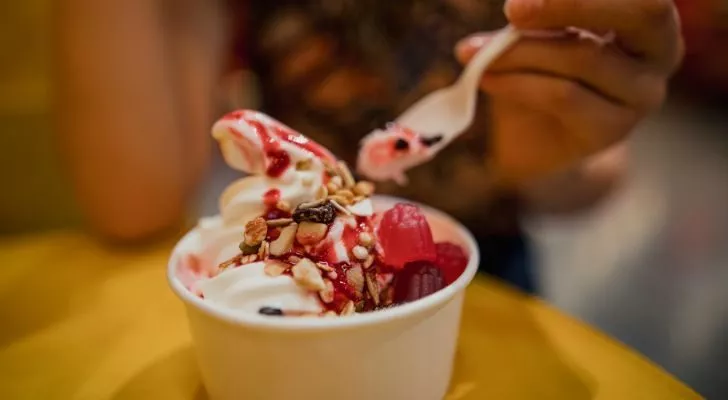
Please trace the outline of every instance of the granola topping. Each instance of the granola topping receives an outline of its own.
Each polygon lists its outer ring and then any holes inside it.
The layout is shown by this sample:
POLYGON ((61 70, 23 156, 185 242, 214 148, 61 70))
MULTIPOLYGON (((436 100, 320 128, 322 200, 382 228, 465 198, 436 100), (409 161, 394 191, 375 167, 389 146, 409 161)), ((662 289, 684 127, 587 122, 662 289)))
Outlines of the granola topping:
POLYGON ((267 232, 267 224, 264 218, 258 217, 248 222, 245 227, 244 239, 244 243, 249 246, 258 246, 265 239, 267 232))

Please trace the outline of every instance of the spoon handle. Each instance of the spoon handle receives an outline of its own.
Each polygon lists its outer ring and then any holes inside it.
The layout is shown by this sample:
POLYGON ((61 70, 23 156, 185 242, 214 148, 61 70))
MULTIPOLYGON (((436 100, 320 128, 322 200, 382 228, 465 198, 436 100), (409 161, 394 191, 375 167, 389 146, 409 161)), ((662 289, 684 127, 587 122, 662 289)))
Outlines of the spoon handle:
POLYGON ((517 29, 509 25, 500 32, 494 36, 492 40, 483 47, 473 58, 468 64, 463 72, 458 79, 455 85, 459 86, 463 85, 467 87, 477 87, 483 73, 494 60, 507 50, 520 38, 520 34, 517 29))

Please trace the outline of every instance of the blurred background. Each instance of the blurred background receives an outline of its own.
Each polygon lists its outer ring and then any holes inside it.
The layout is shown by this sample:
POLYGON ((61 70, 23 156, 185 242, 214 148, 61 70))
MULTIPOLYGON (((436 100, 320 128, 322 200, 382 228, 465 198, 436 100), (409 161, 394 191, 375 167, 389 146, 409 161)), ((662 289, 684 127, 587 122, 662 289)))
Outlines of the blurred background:
MULTIPOLYGON (((536 256, 539 294, 562 310, 593 325, 633 347, 709 398, 728 398, 728 114, 728 0, 682 0, 677 2, 683 19, 687 53, 683 68, 675 79, 670 97, 665 107, 641 126, 630 142, 630 174, 624 185, 606 201, 586 213, 556 220, 532 216, 523 220, 536 256)), ((52 127, 51 24, 51 1, 45 0, 0 3, 0 181, 3 185, 0 201, 0 234, 16 234, 77 225, 80 220, 54 147, 52 127), (50 202, 45 193, 55 194, 50 202), (60 214, 54 208, 68 210, 60 214)), ((205 214, 214 213, 217 195, 234 175, 216 158, 200 207, 205 214)), ((254 92, 239 98, 239 103, 255 105, 254 92)))

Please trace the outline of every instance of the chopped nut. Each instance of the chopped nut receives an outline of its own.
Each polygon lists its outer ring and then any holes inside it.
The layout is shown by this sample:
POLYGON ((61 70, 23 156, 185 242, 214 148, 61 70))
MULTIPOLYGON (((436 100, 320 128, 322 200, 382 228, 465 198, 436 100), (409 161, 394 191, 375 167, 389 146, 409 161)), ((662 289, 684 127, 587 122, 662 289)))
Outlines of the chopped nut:
POLYGON ((322 301, 323 302, 327 304, 333 302, 334 298, 334 288, 333 284, 330 280, 326 279, 324 279, 325 287, 323 290, 319 291, 319 295, 322 301))
POLYGON ((354 200, 353 198, 353 203, 357 203, 365 199, 366 198, 365 196, 355 195, 354 200))
POLYGON ((386 306, 390 305, 393 303, 394 295, 394 288, 393 286, 389 286, 380 291, 380 301, 381 305, 386 306))
POLYGON ((260 246, 257 254, 259 259, 263 260, 264 259, 268 256, 269 252, 269 242, 264 240, 261 244, 260 246))
POLYGON ((288 262, 293 264, 298 263, 301 259, 300 257, 295 255, 292 255, 288 257, 288 262))
POLYGON ((334 201, 343 206, 349 205, 352 204, 350 199, 343 196, 336 195, 332 195, 328 197, 329 200, 334 201))
POLYGON ((326 235, 328 228, 326 224, 319 223, 306 221, 302 221, 298 226, 296 234, 296 239, 300 244, 305 245, 311 245, 316 244, 322 240, 326 235))
POLYGON ((374 240, 372 235, 368 232, 360 232, 358 236, 358 243, 363 246, 368 248, 369 247, 373 244, 374 240))
POLYGON ((330 183, 340 188, 343 186, 343 181, 341 177, 339 176, 334 176, 330 179, 329 183, 330 183))
POLYGON ((366 260, 369 255, 369 254, 366 248, 362 246, 358 245, 352 248, 352 253, 357 259, 362 260, 366 260))
POLYGON ((325 272, 331 272, 335 269, 327 264, 320 262, 319 262, 315 264, 318 268, 325 272))
POLYGON ((364 269, 368 269, 372 266, 374 261, 374 257, 373 255, 369 255, 365 261, 364 260, 363 267, 364 269))
POLYGON ((335 183, 329 182, 326 186, 328 193, 334 193, 339 190, 341 189, 341 187, 334 184, 335 183))
POLYGON ((276 277, 282 275, 289 267, 289 265, 280 261, 276 260, 266 260, 264 268, 264 272, 267 276, 272 277, 276 277))
POLYGON ((314 181, 313 177, 309 176, 304 176, 301 181, 303 185, 303 186, 307 187, 311 186, 314 182, 314 181))
POLYGON ((245 255, 255 254, 259 251, 260 245, 253 246, 247 245, 244 241, 239 244, 239 248, 244 256, 245 255))
POLYGON ((363 196, 367 197, 373 195, 375 188, 374 184, 368 181, 360 181, 356 183, 352 191, 357 195, 363 196))
POLYGON ((337 197, 338 196, 341 196, 347 199, 348 199, 349 202, 353 202, 354 196, 353 192, 347 189, 343 189, 336 192, 337 197))
POLYGON ((379 290, 380 292, 379 286, 373 273, 367 273, 365 276, 366 284, 368 293, 370 294, 375 304, 375 305, 379 305, 380 301, 380 295, 379 290))
POLYGON ((319 200, 323 200, 327 198, 328 194, 328 190, 326 186, 320 186, 316 193, 316 199, 319 200))
POLYGON ((306 258, 302 258, 297 264, 293 266, 291 270, 294 280, 301 286, 308 290, 315 291, 320 291, 325 290, 326 286, 319 270, 316 266, 314 262, 306 258))
POLYGON ((330 310, 325 312, 321 315, 324 317, 336 317, 339 315, 334 311, 330 310))
POLYGON ((327 174, 331 177, 336 176, 338 172, 337 171, 334 165, 331 164, 327 162, 325 162, 324 165, 325 170, 327 174))
POLYGON ((241 257, 240 259, 240 263, 241 265, 248 264, 254 262, 258 260, 258 258, 257 254, 252 254, 250 255, 246 255, 241 257))
POLYGON ((279 200, 276 205, 276 208, 282 211, 286 212, 290 212, 291 210, 291 206, 289 202, 285 200, 279 200))
POLYGON ((363 291, 365 282, 364 281, 364 275, 361 266, 355 264, 354 266, 353 266, 345 272, 347 282, 353 290, 354 289, 360 296, 363 291))
POLYGON ((224 270, 228 268, 233 265, 239 265, 242 257, 241 255, 236 255, 230 259, 223 262, 219 264, 218 268, 221 270, 224 270))
POLYGON ((271 227, 283 227, 288 225, 292 223, 293 222, 293 218, 280 218, 276 219, 272 219, 267 221, 267 225, 271 227))
POLYGON ((333 204, 326 200, 323 200, 314 203, 305 203, 296 208, 293 214, 293 220, 300 223, 305 221, 325 224, 329 224, 333 222, 336 216, 336 211, 333 204))
POLYGON ((334 208, 346 215, 352 215, 351 211, 350 211, 340 204, 334 200, 331 200, 330 202, 334 208))
POLYGON ((265 239, 267 232, 267 225, 265 220, 261 217, 257 217, 247 223, 245 227, 244 240, 245 244, 249 246, 257 246, 265 239))
POLYGON ((312 165, 312 159, 308 158, 308 159, 298 161, 296 164, 296 170, 301 171, 306 171, 311 169, 312 165))
POLYGON ((343 182, 343 186, 346 188, 352 188, 356 182, 350 170, 345 162, 339 161, 337 165, 338 172, 343 182))
POLYGON ((294 242, 295 237, 297 229, 297 223, 291 223, 291 224, 282 229, 278 238, 270 243, 269 248, 269 253, 274 256, 280 256, 290 251, 294 242))
POLYGON ((330 279, 334 280, 338 278, 338 275, 336 271, 331 271, 327 273, 327 274, 330 279))
POLYGON ((355 305, 353 301, 349 301, 344 307, 341 312, 341 314, 342 316, 354 314, 355 312, 355 305))

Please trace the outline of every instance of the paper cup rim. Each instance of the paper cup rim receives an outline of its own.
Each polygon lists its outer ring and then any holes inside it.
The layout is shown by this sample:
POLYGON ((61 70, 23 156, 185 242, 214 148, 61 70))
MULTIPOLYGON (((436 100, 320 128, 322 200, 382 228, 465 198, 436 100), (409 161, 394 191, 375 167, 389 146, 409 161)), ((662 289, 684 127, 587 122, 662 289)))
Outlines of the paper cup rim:
POLYGON ((193 307, 207 315, 230 324, 246 327, 285 332, 322 331, 344 330, 378 325, 421 313, 445 304, 457 294, 465 289, 476 275, 480 259, 479 249, 471 232, 451 216, 437 209, 412 201, 391 196, 376 195, 376 200, 387 202, 406 202, 417 205, 428 215, 432 215, 446 221, 454 227, 469 253, 469 260, 465 270, 453 283, 435 293, 418 300, 387 309, 335 318, 273 318, 255 313, 238 313, 221 307, 217 307, 192 293, 176 276, 176 266, 185 249, 189 248, 191 241, 195 240, 194 234, 198 232, 196 227, 183 236, 173 249, 168 263, 167 272, 168 283, 176 295, 186 304, 193 307))

